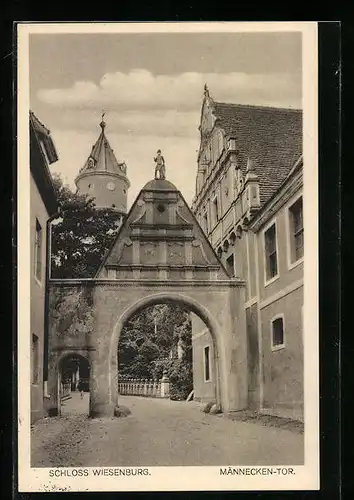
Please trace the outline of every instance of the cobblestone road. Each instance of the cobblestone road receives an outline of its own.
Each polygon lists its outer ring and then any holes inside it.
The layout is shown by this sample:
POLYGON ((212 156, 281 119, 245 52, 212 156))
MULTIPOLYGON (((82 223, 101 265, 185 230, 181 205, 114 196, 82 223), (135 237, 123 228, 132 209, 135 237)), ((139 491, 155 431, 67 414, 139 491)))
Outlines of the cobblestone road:
POLYGON ((289 430, 263 426, 258 424, 245 422, 236 422, 222 416, 204 414, 196 403, 177 402, 165 400, 124 396, 120 397, 120 404, 129 407, 133 414, 124 418, 89 419, 83 412, 87 411, 88 403, 88 393, 81 402, 79 394, 73 394, 73 399, 66 403, 64 416, 39 420, 33 425, 31 446, 32 456, 32 467, 119 466, 194 465, 298 465, 303 463, 303 435, 289 430))

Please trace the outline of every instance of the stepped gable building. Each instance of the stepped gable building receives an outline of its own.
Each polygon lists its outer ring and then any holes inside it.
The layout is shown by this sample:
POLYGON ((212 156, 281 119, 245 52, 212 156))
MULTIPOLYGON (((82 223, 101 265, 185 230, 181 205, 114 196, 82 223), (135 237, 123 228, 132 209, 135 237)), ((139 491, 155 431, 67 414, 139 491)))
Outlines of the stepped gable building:
MULTIPOLYGON (((303 355, 302 332, 303 280, 303 240, 304 236, 302 200, 302 112, 298 110, 233 104, 215 102, 205 85, 200 122, 200 143, 196 181, 196 193, 192 205, 192 209, 208 238, 230 275, 240 278, 246 282, 246 300, 245 304, 248 346, 247 358, 248 370, 248 395, 250 407, 285 416, 291 414, 301 418, 303 410, 303 355)), ((201 329, 194 337, 194 344, 198 343, 201 357, 205 356, 209 343, 208 332, 201 329)), ((207 394, 208 386, 204 376, 204 383, 200 389, 200 394, 207 394)))
POLYGON ((79 193, 88 195, 94 199, 97 208, 110 208, 115 210, 124 217, 127 211, 127 192, 130 186, 130 183, 127 176, 127 165, 123 162, 118 162, 105 134, 106 122, 103 120, 104 114, 100 123, 101 132, 96 142, 93 146, 90 154, 75 180, 76 185, 79 193))
POLYGON ((46 395, 47 367, 46 361, 47 357, 47 337, 45 325, 45 293, 47 277, 47 220, 57 212, 57 200, 49 169, 49 165, 57 161, 58 157, 50 132, 38 119, 32 111, 29 115, 30 141, 30 214, 31 274, 30 284, 31 290, 30 331, 31 355, 31 423, 44 416, 44 396, 46 395))

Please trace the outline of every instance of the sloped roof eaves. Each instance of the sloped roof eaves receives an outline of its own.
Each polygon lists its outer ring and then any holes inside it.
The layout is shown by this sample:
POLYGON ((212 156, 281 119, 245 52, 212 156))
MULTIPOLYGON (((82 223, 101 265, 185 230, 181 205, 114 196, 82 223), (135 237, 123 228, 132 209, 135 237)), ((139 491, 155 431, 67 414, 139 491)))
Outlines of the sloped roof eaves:
POLYGON ((50 130, 40 121, 33 111, 30 111, 30 123, 37 136, 41 138, 45 146, 47 155, 49 160, 50 164, 55 163, 59 159, 57 151, 52 138, 50 134, 50 130))
POLYGON ((53 215, 58 209, 58 203, 51 174, 48 168, 46 160, 40 147, 36 131, 35 130, 32 121, 30 121, 30 141, 31 139, 30 148, 30 169, 40 194, 48 211, 49 215, 53 215), (38 149, 36 154, 33 148, 38 149))

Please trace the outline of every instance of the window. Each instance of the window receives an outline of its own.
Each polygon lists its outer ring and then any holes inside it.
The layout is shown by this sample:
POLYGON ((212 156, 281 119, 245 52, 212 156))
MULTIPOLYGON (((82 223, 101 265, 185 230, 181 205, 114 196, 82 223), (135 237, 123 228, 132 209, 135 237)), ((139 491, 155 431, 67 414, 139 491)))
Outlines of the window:
POLYGON ((207 213, 206 211, 203 215, 203 229, 206 235, 207 233, 208 235, 208 218, 207 213))
POLYGON ((32 334, 32 371, 31 369, 32 375, 32 384, 38 384, 39 378, 39 338, 34 334, 32 334))
POLYGON ((41 280, 42 276, 42 229, 40 224, 38 220, 36 218, 35 240, 35 275, 38 280, 41 280))
POLYGON ((274 223, 265 233, 265 246, 266 268, 266 281, 270 280, 278 274, 277 262, 276 239, 276 227, 274 223))
POLYGON ((303 209, 302 196, 289 208, 289 216, 290 238, 290 254, 291 264, 299 260, 303 257, 304 249, 304 240, 303 217, 303 209))
POLYGON ((209 381, 210 379, 210 347, 208 346, 207 345, 204 349, 204 375, 205 381, 209 381))
POLYGON ((226 266, 227 270, 229 273, 231 277, 233 277, 235 276, 234 267, 234 256, 232 253, 226 260, 226 266))
POLYGON ((284 347, 284 326, 283 317, 278 317, 272 321, 272 348, 278 349, 276 348, 284 347))
POLYGON ((218 223, 219 217, 218 201, 217 197, 213 200, 213 210, 214 224, 218 223))

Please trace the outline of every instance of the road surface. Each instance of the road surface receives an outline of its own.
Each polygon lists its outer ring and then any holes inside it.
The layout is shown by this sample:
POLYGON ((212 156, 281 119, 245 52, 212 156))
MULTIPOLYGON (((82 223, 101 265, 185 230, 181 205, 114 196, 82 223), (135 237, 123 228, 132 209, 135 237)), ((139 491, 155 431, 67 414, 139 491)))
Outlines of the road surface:
POLYGON ((79 393, 73 393, 73 398, 66 403, 63 417, 42 418, 33 425, 31 443, 32 467, 156 466, 201 465, 299 465, 303 463, 303 435, 290 430, 263 426, 257 423, 233 421, 222 415, 213 415, 202 413, 200 405, 194 402, 189 403, 158 399, 127 396, 121 396, 119 403, 131 409, 132 414, 124 418, 103 418, 91 419, 87 417, 88 393, 81 401, 79 393))

